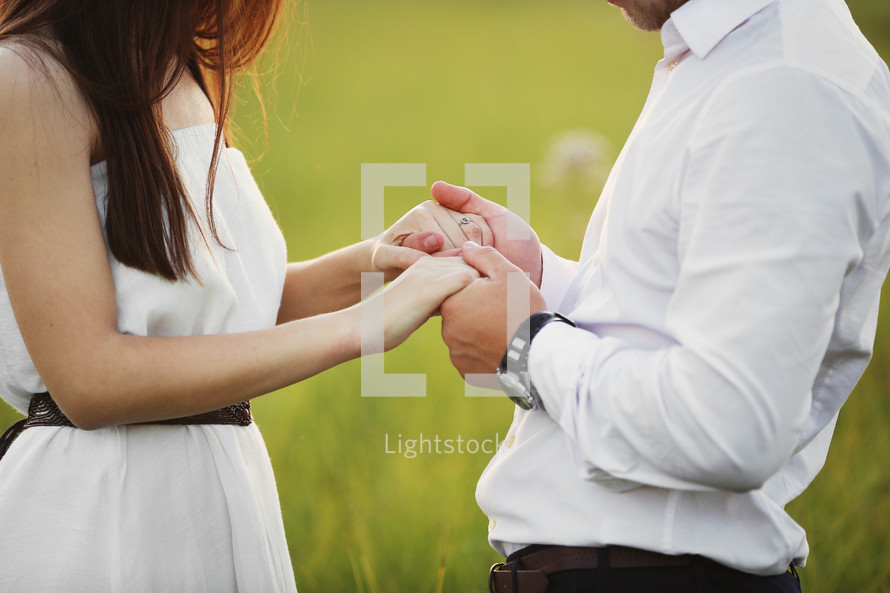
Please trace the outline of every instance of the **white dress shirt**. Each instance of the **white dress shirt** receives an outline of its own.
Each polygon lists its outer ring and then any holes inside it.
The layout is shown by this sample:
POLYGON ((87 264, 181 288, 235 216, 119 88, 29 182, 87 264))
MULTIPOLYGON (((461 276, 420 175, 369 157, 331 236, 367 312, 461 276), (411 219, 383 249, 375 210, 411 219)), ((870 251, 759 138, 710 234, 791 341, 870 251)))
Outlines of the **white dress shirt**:
POLYGON ((571 317, 579 327, 549 323, 532 342, 529 369, 547 411, 517 411, 508 437, 480 479, 476 498, 489 519, 491 545, 506 555, 531 543, 588 546, 625 545, 671 554, 696 553, 752 574, 779 574, 792 562, 802 566, 808 551, 805 533, 782 508, 807 487, 824 463, 837 414, 871 358, 880 289, 887 273, 890 196, 890 73, 854 24, 843 0, 690 0, 663 26, 664 59, 658 63, 650 95, 592 214, 578 265, 545 250, 543 291, 549 307, 571 317))

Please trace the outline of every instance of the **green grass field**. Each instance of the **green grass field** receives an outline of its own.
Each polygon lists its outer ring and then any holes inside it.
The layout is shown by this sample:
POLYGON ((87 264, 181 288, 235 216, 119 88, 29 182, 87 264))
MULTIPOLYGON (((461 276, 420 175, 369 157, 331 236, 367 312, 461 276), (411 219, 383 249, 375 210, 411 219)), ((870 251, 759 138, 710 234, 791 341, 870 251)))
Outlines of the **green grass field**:
MULTIPOLYGON (((599 0, 530 1, 329 0, 298 5, 282 42, 277 65, 265 80, 265 102, 269 111, 267 139, 256 102, 248 97, 237 113, 243 148, 288 240, 290 259, 307 259, 360 239, 360 168, 362 163, 426 163, 428 184, 440 178, 463 184, 464 163, 531 163, 532 176, 532 222, 544 242, 562 255, 576 257, 601 184, 574 180, 555 188, 545 183, 545 161, 553 139, 570 130, 591 130, 608 140, 607 160, 614 159, 643 104, 661 47, 658 36, 633 31, 614 8, 599 0)), ((390 453, 400 440, 428 437, 484 440, 506 435, 513 409, 506 399, 466 399, 462 382, 440 341, 438 320, 432 321, 400 348, 386 355, 386 372, 427 373, 428 396, 421 399, 361 399, 359 363, 355 361, 255 402, 255 411, 276 470, 286 530, 300 593, 468 593, 484 591, 487 567, 499 558, 487 544, 487 520, 474 503, 475 482, 491 455, 477 453, 406 456, 390 453)), ((806 592, 890 592, 890 471, 890 397, 890 309, 884 306, 873 364, 842 413, 827 465, 813 485, 789 510, 808 531, 812 550, 808 568, 802 571, 806 592)), ((860 0, 853 5, 864 29, 885 57, 890 59, 890 11, 882 0, 860 0)), ((393 188, 386 192, 387 223, 429 196, 425 188, 393 188)), ((7 425, 17 417, 8 407, 0 409, 0 421, 7 425)), ((503 202, 505 191, 485 188, 484 195, 503 202)))

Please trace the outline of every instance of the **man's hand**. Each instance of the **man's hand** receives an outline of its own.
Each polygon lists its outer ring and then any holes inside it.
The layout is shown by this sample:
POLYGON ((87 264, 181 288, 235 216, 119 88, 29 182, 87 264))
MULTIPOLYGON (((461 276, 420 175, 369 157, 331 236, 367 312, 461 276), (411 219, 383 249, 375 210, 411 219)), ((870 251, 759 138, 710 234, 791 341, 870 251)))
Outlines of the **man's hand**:
MULTIPOLYGON (((443 338, 450 351, 451 360, 462 376, 468 374, 495 373, 506 351, 508 339, 516 330, 522 319, 514 319, 508 328, 507 310, 508 294, 508 275, 512 272, 525 276, 524 272, 492 247, 466 243, 463 248, 463 259, 483 275, 460 292, 447 299, 441 306, 443 338)), ((526 278, 527 288, 529 292, 529 311, 523 312, 524 318, 536 312, 546 310, 546 304, 539 290, 526 278)))
POLYGON ((535 286, 540 287, 542 276, 542 263, 541 244, 535 232, 518 216, 503 206, 485 199, 466 188, 452 185, 439 180, 431 188, 432 195, 442 206, 469 216, 477 215, 483 218, 493 235, 492 246, 510 261, 528 274, 535 286), (528 240, 508 240, 507 235, 508 220, 512 220, 528 228, 529 236, 528 240))
POLYGON ((443 255, 456 255, 465 241, 473 241, 487 246, 493 242, 493 235, 483 216, 471 213, 465 214, 451 210, 430 200, 418 205, 407 213, 385 232, 374 240, 371 249, 371 271, 385 272, 387 281, 392 280, 423 256, 428 254, 443 255))

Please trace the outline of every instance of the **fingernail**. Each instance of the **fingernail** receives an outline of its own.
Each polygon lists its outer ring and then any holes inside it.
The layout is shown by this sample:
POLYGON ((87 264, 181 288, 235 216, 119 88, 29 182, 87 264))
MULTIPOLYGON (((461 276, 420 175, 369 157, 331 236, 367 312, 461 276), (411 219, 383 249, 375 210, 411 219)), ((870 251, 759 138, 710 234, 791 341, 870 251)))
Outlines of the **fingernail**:
POLYGON ((466 241, 464 244, 464 248, 474 248, 479 247, 479 245, 473 241, 466 241))
POLYGON ((429 248, 427 249, 434 247, 436 244, 436 239, 434 235, 430 235, 424 239, 423 242, 424 247, 429 248))

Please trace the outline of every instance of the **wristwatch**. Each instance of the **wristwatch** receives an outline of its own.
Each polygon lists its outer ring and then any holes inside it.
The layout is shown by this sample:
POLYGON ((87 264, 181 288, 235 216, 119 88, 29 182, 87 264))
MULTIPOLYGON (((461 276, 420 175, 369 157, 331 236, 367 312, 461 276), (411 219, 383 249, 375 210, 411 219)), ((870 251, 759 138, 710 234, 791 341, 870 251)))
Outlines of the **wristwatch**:
POLYGON ((537 333, 547 324, 553 322, 563 322, 575 327, 572 321, 558 313, 544 311, 533 314, 521 324, 508 344, 508 348, 497 371, 499 386, 516 405, 525 410, 543 409, 542 401, 530 378, 528 368, 528 360, 531 343, 537 333))

